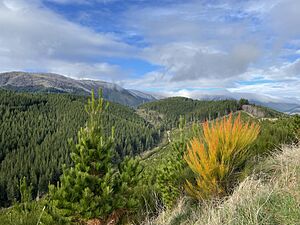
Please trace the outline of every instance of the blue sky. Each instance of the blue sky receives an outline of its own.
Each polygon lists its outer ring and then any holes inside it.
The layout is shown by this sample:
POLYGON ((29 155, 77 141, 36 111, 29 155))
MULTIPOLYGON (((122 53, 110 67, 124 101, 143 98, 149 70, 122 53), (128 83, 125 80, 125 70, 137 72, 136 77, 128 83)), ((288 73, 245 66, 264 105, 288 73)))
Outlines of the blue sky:
POLYGON ((132 88, 144 91, 153 91, 166 95, 180 95, 197 98, 205 94, 223 94, 244 92, 276 98, 288 98, 300 102, 300 1, 294 0, 159 0, 0 0, 0 71, 20 70, 58 73, 76 78, 86 78, 104 80, 117 83, 127 88, 132 88))

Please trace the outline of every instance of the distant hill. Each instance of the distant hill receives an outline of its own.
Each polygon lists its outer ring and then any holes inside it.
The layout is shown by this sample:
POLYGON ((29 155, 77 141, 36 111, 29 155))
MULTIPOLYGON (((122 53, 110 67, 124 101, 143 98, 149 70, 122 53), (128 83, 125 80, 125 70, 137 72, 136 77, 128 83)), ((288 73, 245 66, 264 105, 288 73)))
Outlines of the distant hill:
POLYGON ((100 88, 103 90, 103 97, 108 100, 114 102, 129 106, 137 106, 143 103, 156 100, 156 98, 149 94, 134 90, 127 90, 123 88, 118 85, 111 83, 102 81, 88 80, 80 80, 74 79, 60 75, 56 74, 46 73, 37 73, 15 72, 9 72, 5 73, 0 73, 0 85, 3 89, 12 90, 20 92, 35 92, 58 93, 70 93, 82 95, 89 95, 92 89, 97 90, 100 88))
POLYGON ((242 107, 243 111, 244 111, 252 115, 257 118, 276 118, 284 116, 286 114, 277 111, 273 109, 266 107, 258 105, 243 105, 242 107))
POLYGON ((184 116, 187 122, 202 121, 209 119, 214 119, 221 116, 226 115, 239 109, 239 103, 235 100, 201 100, 203 101, 182 97, 170 97, 156 101, 143 104, 138 107, 139 114, 147 120, 156 125, 160 123, 164 128, 169 129, 173 128, 178 126, 180 116, 184 116))
POLYGON ((253 103, 277 110, 278 111, 283 112, 289 114, 300 114, 300 104, 292 103, 273 102, 267 102, 253 101, 253 103))
POLYGON ((300 112, 300 104, 294 101, 287 100, 283 99, 277 99, 262 95, 247 93, 223 93, 225 94, 216 95, 212 95, 204 94, 197 99, 201 100, 231 100, 233 99, 238 100, 242 98, 248 99, 250 103, 261 106, 267 107, 275 110, 281 112, 289 114, 299 114, 300 112))
POLYGON ((235 112, 239 110, 242 110, 256 118, 274 118, 285 117, 283 113, 267 107, 253 104, 245 105, 241 106, 238 100, 231 99, 219 100, 215 98, 211 98, 211 100, 197 100, 189 98, 181 97, 171 97, 155 101, 146 103, 139 106, 137 110, 138 114, 152 124, 156 126, 160 126, 165 129, 170 129, 176 127, 178 127, 180 116, 184 116, 187 123, 192 122, 210 120, 229 114, 231 112, 235 112))
POLYGON ((300 106, 297 106, 295 107, 291 109, 290 108, 289 114, 293 115, 296 114, 300 114, 300 106))

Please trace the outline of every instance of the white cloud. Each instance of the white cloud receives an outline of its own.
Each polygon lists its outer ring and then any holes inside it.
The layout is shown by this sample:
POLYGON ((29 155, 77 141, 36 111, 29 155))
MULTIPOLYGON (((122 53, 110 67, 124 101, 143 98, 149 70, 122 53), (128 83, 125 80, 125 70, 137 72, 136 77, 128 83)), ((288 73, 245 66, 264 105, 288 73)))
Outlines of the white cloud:
MULTIPOLYGON (((84 65, 90 64, 90 68, 101 73, 103 70, 103 65, 109 67, 107 63, 101 62, 101 57, 112 56, 120 56, 131 55, 135 49, 121 42, 115 37, 110 34, 97 33, 89 29, 70 22, 58 15, 46 9, 37 1, 3 0, 0 3, 0 65, 2 70, 7 70, 11 68, 20 69, 20 70, 41 68, 41 64, 50 71, 57 70, 64 74, 69 74, 70 71, 75 72, 73 68, 78 68, 82 72, 84 68, 89 69, 85 66, 80 69, 78 65, 84 65), (67 67, 57 67, 52 61, 60 62, 61 65, 75 65, 67 67)), ((108 75, 109 70, 105 69, 108 75)), ((115 75, 114 71, 111 75, 115 75)))
MULTIPOLYGON (((298 0, 249 0, 245 1, 229 0, 218 0, 213 4, 208 1, 196 0, 183 2, 170 1, 168 5, 154 3, 150 4, 129 4, 129 9, 117 15, 111 15, 109 11, 105 16, 110 16, 122 33, 119 37, 110 33, 100 33, 69 21, 45 7, 42 0, 0 0, 0 66, 2 70, 44 70, 79 77, 85 76, 108 80, 116 80, 127 87, 140 89, 155 90, 173 95, 178 94, 186 96, 198 96, 207 89, 242 92, 260 93, 277 96, 300 96, 300 60, 295 59, 299 53, 300 41, 300 16, 298 12, 300 7, 298 0), (105 57, 112 57, 138 58, 160 66, 158 70, 147 73, 135 79, 127 79, 126 72, 119 66, 110 64, 105 62, 105 57), (127 44, 120 39, 127 35, 140 37, 147 47, 133 47, 135 43, 127 44), (249 85, 241 84, 237 85, 237 81, 250 81, 258 75, 273 82, 249 85)), ((107 3, 116 0, 93 0, 89 1, 79 0, 46 0, 62 4, 78 4, 107 3)), ((96 19, 91 15, 90 20, 96 19)))
POLYGON ((273 7, 268 16, 269 22, 273 29, 276 33, 278 35, 281 37, 287 38, 291 38, 295 36, 300 35, 300 16, 299 12, 300 6, 300 1, 296 0, 282 0, 277 5, 273 7))
POLYGON ((85 4, 102 3, 109 3, 114 2, 119 0, 43 0, 46 2, 50 2, 60 4, 85 4))
MULTIPOLYGON (((164 68, 163 75, 164 79, 169 79, 169 82, 176 82, 180 87, 182 83, 189 85, 188 81, 192 81, 199 84, 204 81, 214 83, 216 79, 222 79, 222 86, 228 79, 237 78, 243 74, 257 61, 261 58, 262 51, 261 49, 262 45, 261 37, 252 31, 252 25, 250 19, 228 19, 228 17, 247 17, 243 15, 238 15, 241 8, 246 6, 239 3, 233 6, 229 1, 224 1, 219 4, 206 4, 202 1, 191 1, 181 4, 172 4, 168 7, 151 7, 140 9, 134 8, 126 14, 126 25, 138 34, 140 34, 151 44, 143 53, 141 57, 155 64, 162 65, 164 68)), ((173 84, 168 84, 169 88, 173 84)))
POLYGON ((300 59, 299 59, 289 63, 284 63, 281 65, 275 66, 275 65, 265 69, 255 70, 249 72, 247 77, 249 82, 248 84, 239 84, 227 89, 231 91, 236 92, 246 92, 256 94, 258 93, 278 98, 285 99, 293 98, 298 100, 298 104, 300 101, 300 59), (262 83, 250 82, 255 80, 255 76, 259 75, 261 79, 266 80, 262 83))
POLYGON ((46 63, 43 68, 44 68, 48 69, 46 70, 53 73, 62 74, 76 78, 88 78, 93 79, 110 80, 112 81, 117 79, 120 78, 120 75, 124 75, 126 71, 122 71, 120 67, 115 65, 111 65, 107 63, 97 63, 93 64, 87 63, 69 63, 58 61, 52 61, 46 63))
POLYGON ((235 6, 222 3, 210 4, 203 1, 189 1, 179 4, 177 3, 171 4, 166 7, 151 6, 144 8, 134 8, 128 11, 125 18, 126 24, 128 28, 140 33, 144 36, 146 40, 153 44, 162 44, 176 42, 184 42, 193 41, 217 45, 220 40, 223 40, 219 45, 221 47, 224 40, 228 42, 227 45, 230 45, 233 41, 235 42, 243 37, 245 33, 251 24, 247 20, 235 21, 231 21, 227 20, 228 14, 236 15, 234 12, 239 10, 239 4, 233 5, 235 6))
POLYGON ((191 80, 196 81, 200 79, 225 79, 238 76, 247 71, 249 65, 257 59, 259 55, 259 49, 251 45, 243 45, 237 46, 229 52, 223 52, 216 50, 202 47, 198 45, 185 43, 178 43, 176 44, 171 44, 149 50, 148 53, 152 55, 150 58, 154 59, 155 62, 165 66, 166 72, 172 76, 171 81, 175 82, 179 82, 191 80), (161 54, 156 54, 158 52, 161 54))
POLYGON ((299 0, 249 0, 245 1, 225 0, 212 4, 202 1, 191 1, 181 4, 174 4, 167 7, 151 7, 140 9, 134 8, 127 14, 127 26, 136 33, 142 35, 149 44, 148 48, 143 52, 142 57, 155 64, 162 65, 165 69, 148 74, 144 78, 125 82, 127 86, 136 85, 141 88, 160 90, 165 93, 178 94, 185 96, 196 96, 203 93, 203 88, 215 88, 228 89, 240 92, 260 93, 272 96, 300 96, 300 86, 299 77, 300 65, 299 61, 291 62, 290 55, 295 55, 296 50, 285 46, 293 45, 299 52, 300 18, 299 9, 299 0), (250 80, 258 76, 274 81, 269 83, 236 86, 237 81, 250 80))

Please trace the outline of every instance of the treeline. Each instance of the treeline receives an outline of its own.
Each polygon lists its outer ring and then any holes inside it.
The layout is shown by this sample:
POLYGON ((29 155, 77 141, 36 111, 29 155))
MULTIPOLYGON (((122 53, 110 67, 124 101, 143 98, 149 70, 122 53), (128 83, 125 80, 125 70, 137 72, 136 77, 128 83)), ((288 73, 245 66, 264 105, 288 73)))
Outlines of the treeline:
MULTIPOLYGON (((41 195, 47 191, 49 182, 56 183, 61 173, 63 164, 70 165, 70 152, 68 142, 70 138, 76 139, 79 128, 84 126, 87 119, 87 115, 84 109, 86 98, 64 94, 39 94, 17 93, 0 90, 0 207, 9 204, 15 199, 19 200, 19 182, 21 178, 26 177, 28 182, 33 188, 33 196, 41 195)), ((108 109, 102 116, 104 130, 108 137, 111 133, 111 128, 115 126, 115 149, 118 153, 114 160, 120 160, 127 155, 136 155, 144 151, 153 147, 160 139, 160 135, 153 126, 137 115, 133 109, 117 104, 110 103, 108 109)))
POLYGON ((151 119, 152 120, 160 121, 163 129, 169 129, 178 127, 179 123, 180 116, 184 116, 187 122, 203 121, 207 120, 211 120, 224 115, 237 111, 241 107, 239 102, 235 100, 208 101, 203 101, 197 100, 181 97, 173 97, 157 101, 144 104, 138 107, 139 110, 143 110, 145 114, 149 115, 153 115, 151 119), (154 110, 157 113, 153 113, 154 110))

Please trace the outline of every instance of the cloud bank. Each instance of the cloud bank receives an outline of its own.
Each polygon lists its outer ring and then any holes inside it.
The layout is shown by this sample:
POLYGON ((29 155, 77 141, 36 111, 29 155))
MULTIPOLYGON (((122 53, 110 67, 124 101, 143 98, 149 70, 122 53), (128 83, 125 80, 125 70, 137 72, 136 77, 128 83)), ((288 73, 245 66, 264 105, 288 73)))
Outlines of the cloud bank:
POLYGON ((100 59, 105 57, 124 56, 131 54, 135 50, 130 46, 121 42, 113 35, 109 34, 97 33, 90 29, 68 21, 59 15, 43 7, 39 1, 3 0, 0 3, 0 66, 2 70, 35 70, 40 71, 46 70, 50 72, 57 72, 73 76, 81 76, 87 74, 89 76, 102 78, 120 75, 121 71, 117 65, 111 65, 100 59))
POLYGON ((90 78, 117 82, 125 87, 171 94, 197 97, 206 92, 213 93, 223 91, 259 93, 278 97, 299 98, 300 94, 300 16, 299 12, 300 4, 299 0, 247 0, 243 1, 233 0, 219 0, 215 1, 199 0, 182 1, 178 0, 147 1, 135 0, 126 1, 114 0, 94 0, 90 1, 76 0, 0 0, 0 67, 2 71, 17 70, 53 72, 80 78, 90 78), (128 61, 133 69, 128 69, 128 61))

